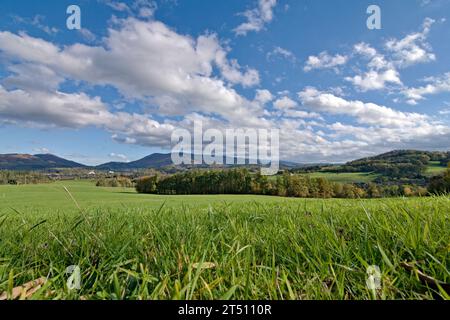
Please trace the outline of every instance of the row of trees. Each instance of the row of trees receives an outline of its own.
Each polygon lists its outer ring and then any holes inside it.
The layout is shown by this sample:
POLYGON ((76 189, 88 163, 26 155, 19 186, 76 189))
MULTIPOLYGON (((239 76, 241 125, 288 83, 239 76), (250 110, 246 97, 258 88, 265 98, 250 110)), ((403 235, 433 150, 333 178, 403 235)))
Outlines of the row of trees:
POLYGON ((372 198, 402 196, 422 196, 427 194, 427 189, 419 186, 400 185, 383 186, 372 183, 358 185, 337 183, 331 182, 324 178, 313 178, 301 175, 285 174, 274 178, 251 173, 246 169, 230 169, 232 170, 198 171, 193 171, 160 177, 156 175, 148 177, 141 178, 136 181, 136 189, 139 193, 170 194, 184 195, 191 194, 245 194, 268 195, 290 197, 313 198, 372 198))
POLYGON ((426 180, 425 172, 430 161, 439 162, 445 167, 450 160, 450 153, 446 152, 432 152, 404 150, 390 152, 373 157, 361 159, 349 162, 343 165, 318 166, 296 169, 291 172, 303 173, 321 171, 337 173, 348 172, 369 172, 378 174, 389 181, 410 180, 412 184, 419 180, 423 182, 426 180))
POLYGON ((430 182, 429 186, 428 190, 429 189, 430 193, 439 194, 449 194, 450 192, 450 161, 448 164, 448 168, 444 174, 439 176, 433 177, 430 182))
POLYGON ((97 181, 96 186, 99 187, 117 187, 130 188, 134 187, 134 184, 132 180, 126 177, 115 177, 113 178, 104 178, 97 181))
POLYGON ((47 176, 41 173, 37 172, 30 172, 10 171, 2 170, 0 173, 0 185, 4 185, 9 184, 13 185, 26 184, 31 184, 46 183, 51 181, 47 176))

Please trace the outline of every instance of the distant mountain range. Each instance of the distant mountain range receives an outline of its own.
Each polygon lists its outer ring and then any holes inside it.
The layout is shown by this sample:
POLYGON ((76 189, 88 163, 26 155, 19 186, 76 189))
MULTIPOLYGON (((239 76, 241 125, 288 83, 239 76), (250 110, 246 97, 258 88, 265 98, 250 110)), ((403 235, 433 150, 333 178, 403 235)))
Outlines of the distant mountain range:
MULTIPOLYGON (((89 166, 62 158, 51 154, 39 154, 35 155, 23 154, 0 154, 0 170, 20 170, 24 171, 31 170, 45 170, 61 168, 81 168, 101 170, 124 171, 143 169, 159 169, 173 165, 170 152, 167 154, 155 153, 138 160, 130 162, 110 162, 96 166, 89 166)), ((296 163, 284 161, 280 161, 280 166, 286 168, 300 167, 301 165, 296 163)))
MULTIPOLYGON (((89 166, 62 158, 51 154, 38 154, 34 155, 24 154, 0 154, 0 170, 23 170, 21 171, 60 169, 69 168, 82 168, 95 170, 124 171, 143 169, 159 169, 173 165, 171 154, 155 153, 138 160, 130 162, 110 162, 96 166, 89 166)), ((423 156, 427 156, 432 160, 438 160, 447 163, 445 159, 450 159, 450 152, 436 152, 409 150, 398 150, 371 157, 357 160, 349 162, 345 165, 352 165, 356 163, 379 161, 383 160, 390 163, 398 163, 411 158, 419 158, 423 156)), ((329 166, 331 164, 301 164, 285 161, 280 161, 280 168, 285 169, 300 168, 316 166, 321 167, 329 166)), ((208 167, 206 164, 200 167, 208 167)))
POLYGON ((39 154, 35 155, 23 154, 0 154, 0 170, 44 170, 58 168, 81 168, 86 167, 85 165, 72 161, 67 160, 50 154, 39 154))
POLYGON ((130 162, 109 162, 95 167, 96 169, 101 170, 110 170, 117 171, 139 169, 152 168, 156 169, 172 165, 171 154, 165 154, 155 153, 138 160, 130 162))

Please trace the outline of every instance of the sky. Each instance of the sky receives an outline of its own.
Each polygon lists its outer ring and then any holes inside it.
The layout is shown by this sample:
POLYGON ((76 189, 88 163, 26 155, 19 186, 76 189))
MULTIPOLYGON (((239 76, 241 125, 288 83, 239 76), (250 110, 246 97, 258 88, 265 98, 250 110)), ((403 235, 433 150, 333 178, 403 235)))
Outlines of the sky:
POLYGON ((89 165, 112 161, 132 161, 155 152, 170 152, 172 131, 179 128, 192 129, 194 121, 202 121, 204 128, 251 128, 280 130, 280 153, 283 160, 302 162, 341 162, 397 149, 450 150, 450 0, 225 0, 70 0, 29 1, 21 0, 1 0, 0 5, 0 153, 50 153, 89 165), (69 30, 66 25, 67 7, 76 4, 81 10, 81 29, 69 30), (369 29, 366 22, 370 15, 366 9, 371 5, 378 5, 381 11, 381 29, 369 29))

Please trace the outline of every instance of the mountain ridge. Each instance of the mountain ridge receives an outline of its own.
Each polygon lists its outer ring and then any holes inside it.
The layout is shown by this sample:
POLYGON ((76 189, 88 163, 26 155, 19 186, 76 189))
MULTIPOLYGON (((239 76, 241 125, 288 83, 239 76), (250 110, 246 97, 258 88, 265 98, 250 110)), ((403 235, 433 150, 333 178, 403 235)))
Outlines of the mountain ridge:
MULTIPOLYGON (((9 154, 0 154, 0 170, 18 170, 26 171, 72 168, 79 168, 99 170, 125 171, 143 169, 159 169, 172 165, 171 153, 154 153, 137 160, 129 162, 109 162, 94 166, 89 166, 51 154, 37 154, 33 155, 29 154, 11 153, 9 154)), ((376 159, 387 156, 391 157, 402 156, 405 154, 430 155, 434 153, 447 153, 447 151, 439 151, 401 150, 394 150, 389 152, 369 157, 359 159, 347 162, 349 164, 364 160, 376 159)), ((304 164, 285 161, 280 161, 280 167, 290 168, 297 167, 307 167, 315 164, 304 164)))
MULTIPOLYGON (((109 162, 94 166, 85 165, 80 163, 62 158, 52 154, 38 154, 34 155, 28 154, 10 153, 12 154, 0 154, 0 170, 13 170, 17 171, 36 170, 42 170, 70 168, 88 168, 96 170, 125 171, 143 169, 159 169, 173 165, 171 157, 171 153, 154 153, 137 160, 128 162, 109 162)), ((290 168, 303 165, 297 163, 286 161, 280 161, 280 165, 286 167, 290 168)), ((207 165, 202 166, 207 167, 207 165)))

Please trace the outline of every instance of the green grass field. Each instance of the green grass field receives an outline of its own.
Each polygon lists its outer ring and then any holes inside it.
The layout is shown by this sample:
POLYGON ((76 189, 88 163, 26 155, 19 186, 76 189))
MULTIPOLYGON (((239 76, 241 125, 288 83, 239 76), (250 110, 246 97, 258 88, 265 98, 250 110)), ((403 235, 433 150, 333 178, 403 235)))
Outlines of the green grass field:
POLYGON ((325 200, 246 196, 170 196, 140 195, 129 189, 96 188, 93 182, 69 182, 44 185, 0 186, 0 292, 12 292, 15 287, 41 277, 49 279, 30 297, 34 299, 424 299, 449 298, 444 283, 450 283, 450 201, 448 197, 366 200, 325 200), (68 290, 65 269, 71 265, 79 265, 82 281, 80 290, 68 290), (378 290, 369 290, 366 285, 367 268, 373 265, 380 266, 382 283, 378 290), (417 270, 434 280, 428 284, 417 274, 417 270), (408 263, 415 271, 406 270, 401 263, 408 263), (70 195, 64 190, 63 185, 70 191, 70 195), (437 280, 443 286, 435 286, 437 280))
POLYGON ((331 182, 346 183, 367 183, 372 181, 378 177, 378 174, 368 173, 359 172, 353 173, 339 173, 319 172, 315 172, 308 175, 312 178, 324 178, 331 182))
POLYGON ((444 173, 447 168, 441 165, 439 161, 430 161, 430 163, 427 168, 425 172, 425 175, 428 176, 434 176, 439 175, 444 173))

